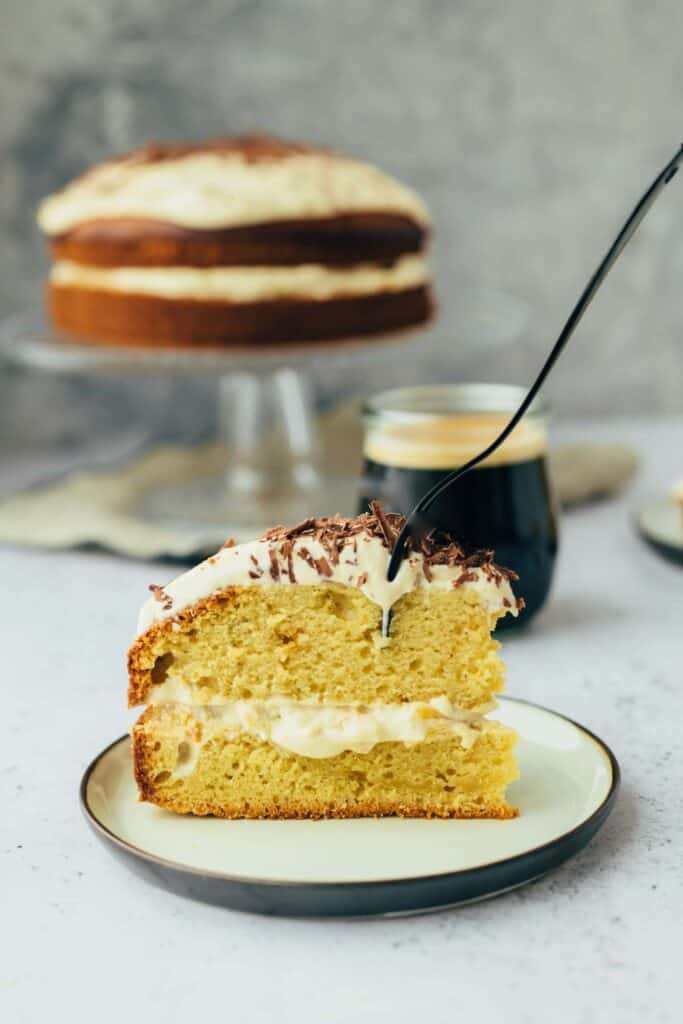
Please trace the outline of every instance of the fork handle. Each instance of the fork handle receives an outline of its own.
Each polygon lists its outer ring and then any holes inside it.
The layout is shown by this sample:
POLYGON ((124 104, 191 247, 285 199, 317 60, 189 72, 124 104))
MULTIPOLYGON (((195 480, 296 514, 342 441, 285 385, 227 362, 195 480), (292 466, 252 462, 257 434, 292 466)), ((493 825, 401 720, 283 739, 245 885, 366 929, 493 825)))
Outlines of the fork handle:
POLYGON ((529 408, 593 299, 612 267, 651 207, 660 192, 675 176, 683 159, 683 144, 673 156, 640 199, 619 232, 610 248, 589 281, 572 311, 550 353, 521 404, 503 430, 488 447, 461 467, 453 471, 426 492, 410 513, 394 544, 387 572, 387 578, 390 583, 396 576, 405 553, 408 538, 412 532, 413 525, 435 500, 457 480, 487 458, 506 440, 529 408))

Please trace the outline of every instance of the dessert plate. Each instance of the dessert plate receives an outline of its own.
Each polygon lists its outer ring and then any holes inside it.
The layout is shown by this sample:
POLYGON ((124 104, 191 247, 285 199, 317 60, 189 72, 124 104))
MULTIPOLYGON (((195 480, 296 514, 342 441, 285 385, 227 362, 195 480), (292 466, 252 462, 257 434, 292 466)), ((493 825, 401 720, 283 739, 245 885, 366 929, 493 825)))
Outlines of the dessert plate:
POLYGON ((641 509, 637 518, 637 528, 642 537, 660 554, 669 560, 679 564, 683 564, 683 518, 678 504, 670 497, 660 497, 649 500, 641 509))
POLYGON ((609 748, 585 728, 556 713, 521 701, 502 699, 495 717, 518 730, 521 777, 509 790, 510 800, 520 807, 520 817, 510 821, 470 820, 367 819, 312 821, 232 821, 176 815, 137 801, 128 736, 116 740, 89 765, 81 784, 81 802, 86 819, 97 836, 132 870, 155 885, 190 898, 240 910, 273 915, 312 917, 384 916, 431 911, 490 897, 534 880, 566 861, 586 845, 604 823, 614 804, 619 784, 619 767, 609 748))

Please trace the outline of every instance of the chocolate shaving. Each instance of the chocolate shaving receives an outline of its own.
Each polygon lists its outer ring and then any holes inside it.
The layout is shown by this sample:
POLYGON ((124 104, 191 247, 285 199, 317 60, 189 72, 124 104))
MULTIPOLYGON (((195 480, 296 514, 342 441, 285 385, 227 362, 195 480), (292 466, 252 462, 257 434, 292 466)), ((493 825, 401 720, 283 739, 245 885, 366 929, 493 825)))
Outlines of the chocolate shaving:
POLYGON ((250 570, 248 574, 251 579, 259 579, 264 574, 261 572, 256 572, 252 570, 250 570))
POLYGON ((152 593, 154 597, 162 606, 163 610, 170 610, 173 605, 173 599, 169 596, 162 585, 150 584, 148 588, 152 593))
POLYGON ((308 564, 312 569, 316 569, 316 565, 315 560, 308 549, 309 548, 302 547, 297 550, 297 555, 308 564))
POLYGON ((378 501, 371 501, 370 506, 371 514, 375 516, 385 541, 387 547, 392 550, 395 542, 396 536, 392 530, 391 525, 383 508, 382 504, 378 501))
POLYGON ((293 538, 308 531, 315 526, 316 522, 315 518, 309 518, 302 521, 295 526, 289 529, 288 534, 293 538))
POLYGON ((363 572, 357 577, 356 585, 358 588, 362 588, 368 580, 368 572, 363 572))
MULTIPOLYGON (((296 545, 296 553, 323 576, 333 576, 332 566, 339 565, 341 552, 349 546, 356 555, 358 538, 379 539, 390 552, 405 522, 405 517, 398 513, 386 511, 380 502, 372 501, 369 512, 354 519, 347 519, 337 516, 332 518, 306 519, 291 528, 276 526, 266 532, 261 539, 273 544, 283 545, 287 542, 307 538, 320 543, 325 553, 325 557, 314 559, 307 547, 296 545)), ((422 556, 426 579, 433 566, 442 565, 462 569, 455 585, 477 578, 474 570, 482 569, 488 580, 500 586, 505 580, 516 581, 517 574, 496 564, 491 550, 468 551, 448 534, 435 530, 423 538, 409 537, 408 542, 409 555, 422 556)), ((271 550, 271 574, 276 581, 280 575, 280 568, 275 555, 271 550)), ((283 546, 282 555, 287 559, 287 551, 283 546)), ((288 572, 291 580, 291 569, 288 563, 288 572)))
POLYGON ((293 555, 293 548, 294 544, 293 539, 289 538, 281 545, 280 552, 282 557, 286 560, 289 579, 291 583, 296 583, 296 578, 294 570, 293 555))
POLYGON ((455 581, 455 586, 461 585, 467 582, 474 582, 477 578, 476 573, 469 569, 465 569, 455 581))
POLYGON ((272 548, 269 549, 270 569, 270 575, 274 581, 278 582, 280 578, 280 567, 276 552, 272 548))

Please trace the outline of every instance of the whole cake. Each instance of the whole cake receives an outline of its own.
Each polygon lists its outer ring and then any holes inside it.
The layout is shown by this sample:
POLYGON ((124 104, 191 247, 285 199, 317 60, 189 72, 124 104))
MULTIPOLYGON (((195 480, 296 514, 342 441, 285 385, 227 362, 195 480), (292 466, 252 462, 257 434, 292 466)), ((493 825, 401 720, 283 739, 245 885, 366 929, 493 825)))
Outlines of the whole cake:
POLYGON ((41 203, 37 221, 48 238, 54 262, 48 285, 48 303, 52 321, 59 330, 86 341, 138 345, 237 345, 290 343, 336 339, 391 331, 425 322, 430 314, 429 274, 425 254, 430 222, 425 206, 415 193, 369 164, 329 151, 265 137, 245 136, 185 145, 155 144, 96 166, 41 203))
POLYGON ((308 520, 291 529, 276 526, 259 540, 236 546, 231 544, 166 586, 151 586, 153 594, 141 611, 138 636, 129 653, 129 705, 148 705, 132 731, 134 770, 141 798, 173 811, 225 817, 303 818, 399 815, 417 817, 512 817, 518 812, 505 800, 506 785, 517 777, 514 731, 486 718, 503 686, 504 668, 491 632, 500 616, 518 611, 508 572, 494 564, 490 551, 467 554, 450 537, 433 535, 411 548, 392 584, 385 579, 390 552, 403 519, 374 504, 371 512, 356 519, 308 520), (391 638, 382 640, 380 627, 382 611, 392 607, 391 638))

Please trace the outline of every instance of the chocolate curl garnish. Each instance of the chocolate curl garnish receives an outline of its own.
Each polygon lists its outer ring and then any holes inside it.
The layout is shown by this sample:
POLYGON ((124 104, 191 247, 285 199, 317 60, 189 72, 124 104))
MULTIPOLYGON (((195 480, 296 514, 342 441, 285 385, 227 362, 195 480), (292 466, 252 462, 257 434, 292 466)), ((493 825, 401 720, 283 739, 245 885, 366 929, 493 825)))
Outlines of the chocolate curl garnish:
POLYGON ((315 560, 308 549, 304 547, 300 547, 297 551, 298 556, 308 564, 312 569, 316 570, 316 564, 315 560))
POLYGON ((392 550, 395 540, 395 536, 381 502, 375 500, 370 503, 370 508, 371 512, 376 518, 387 547, 392 550))
POLYGON ((282 557, 286 560, 288 576, 289 576, 290 583, 296 583, 296 578, 294 570, 293 555, 293 549, 294 543, 292 539, 287 539, 280 549, 282 557))
MULTIPOLYGON (((380 501, 372 501, 369 512, 354 519, 335 517, 303 520, 293 527, 276 526, 267 531, 261 538, 272 545, 279 545, 281 557, 287 560, 287 569, 282 570, 274 552, 270 550, 271 576, 278 581, 283 570, 292 579, 292 567, 289 563, 287 542, 297 541, 293 552, 323 576, 331 576, 341 560, 341 553, 348 547, 357 555, 359 538, 379 539, 392 551, 407 520, 399 513, 385 511, 380 501), (325 554, 321 559, 315 559, 308 548, 300 542, 306 538, 323 546, 325 554)), ((446 565, 452 568, 461 567, 464 573, 467 569, 481 568, 490 580, 500 585, 505 579, 516 580, 516 574, 493 563, 493 552, 487 550, 468 552, 449 535, 437 529, 425 535, 407 537, 408 552, 421 555, 427 568, 423 568, 426 577, 434 565, 446 565)))
POLYGON ((320 575, 323 576, 329 577, 333 575, 333 571, 329 563, 325 557, 321 557, 314 560, 316 568, 320 575))

